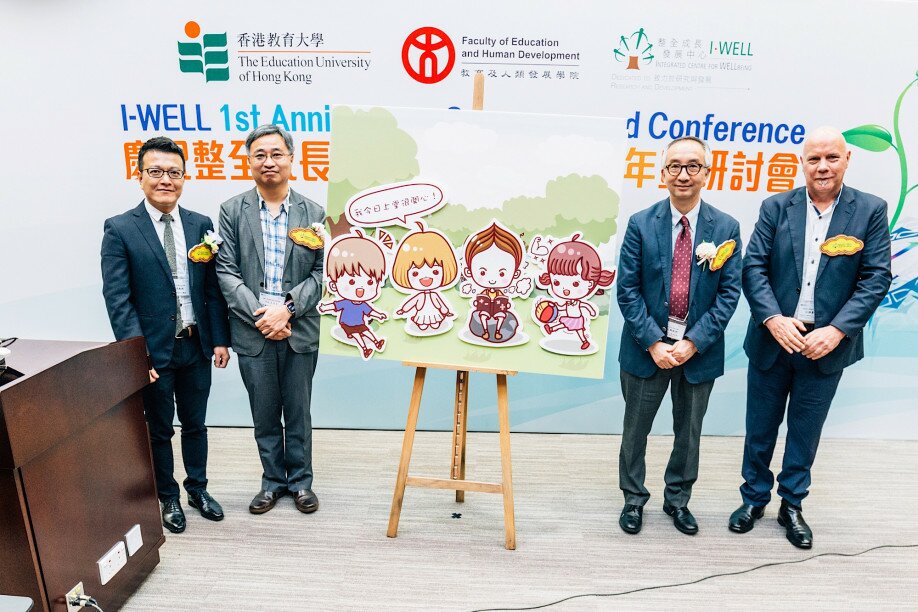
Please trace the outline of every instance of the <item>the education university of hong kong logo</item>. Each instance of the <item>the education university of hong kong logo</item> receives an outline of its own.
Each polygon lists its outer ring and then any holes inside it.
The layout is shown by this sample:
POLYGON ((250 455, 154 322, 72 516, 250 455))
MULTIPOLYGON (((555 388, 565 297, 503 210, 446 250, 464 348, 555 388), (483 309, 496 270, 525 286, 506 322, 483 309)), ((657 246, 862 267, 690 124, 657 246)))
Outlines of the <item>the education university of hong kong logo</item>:
POLYGON ((626 70, 639 70, 642 64, 647 65, 653 62, 654 56, 651 51, 653 46, 643 28, 639 28, 638 30, 629 36, 621 35, 619 41, 618 47, 614 50, 613 55, 614 59, 619 62, 627 62, 626 70))
POLYGON ((227 33, 217 34, 205 34, 201 37, 201 29, 198 23, 194 21, 190 21, 185 24, 184 31, 186 35, 190 40, 186 42, 178 41, 179 66, 182 73, 200 73, 204 75, 206 82, 217 81, 229 81, 229 74, 227 40, 227 33))
POLYGON ((432 84, 440 82, 448 76, 454 66, 456 58, 455 46, 447 34, 435 27, 426 26, 417 29, 407 36, 402 48, 402 63, 407 73, 415 80, 424 84, 432 84))

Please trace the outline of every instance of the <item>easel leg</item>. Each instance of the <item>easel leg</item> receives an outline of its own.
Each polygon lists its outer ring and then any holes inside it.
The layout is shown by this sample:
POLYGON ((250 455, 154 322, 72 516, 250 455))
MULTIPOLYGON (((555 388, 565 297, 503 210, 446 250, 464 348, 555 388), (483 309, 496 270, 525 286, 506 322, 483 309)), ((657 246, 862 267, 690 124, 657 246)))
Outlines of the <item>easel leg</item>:
POLYGON ((410 401, 408 414, 401 455, 388 525, 387 536, 393 538, 397 536, 398 525, 406 484, 421 400, 426 370, 423 366, 416 368, 414 384, 410 401))
POLYGON ((510 439, 509 406, 506 374, 497 374, 498 415, 499 419, 501 460, 502 468, 502 487, 504 506, 505 540, 505 547, 509 550, 514 550, 516 546, 514 508, 512 482, 512 469, 510 439))
MULTIPOLYGON (((466 450, 467 418, 468 385, 469 375, 468 371, 458 370, 456 378, 456 389, 453 431, 451 467, 450 478, 454 480, 465 480, 466 450)), ((464 502, 464 491, 456 490, 456 502, 464 502)))

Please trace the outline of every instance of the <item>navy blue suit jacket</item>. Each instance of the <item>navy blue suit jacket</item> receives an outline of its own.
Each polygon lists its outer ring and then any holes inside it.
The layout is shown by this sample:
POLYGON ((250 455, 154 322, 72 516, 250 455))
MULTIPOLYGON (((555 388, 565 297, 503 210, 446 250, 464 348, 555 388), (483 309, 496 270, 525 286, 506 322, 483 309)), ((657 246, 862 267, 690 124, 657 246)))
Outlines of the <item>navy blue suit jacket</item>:
MULTIPOLYGON (((652 376, 658 369, 648 351, 650 346, 665 336, 669 313, 669 301, 673 251, 671 210, 668 198, 633 215, 629 220, 623 240, 618 264, 617 285, 618 302, 625 321, 621 341, 619 360, 621 368, 632 375, 644 378, 652 376)), ((724 330, 736 308, 741 291, 741 243, 738 221, 702 200, 694 233, 695 248, 702 241, 718 245, 730 239, 736 240, 734 255, 717 271, 694 265, 691 275, 686 337, 693 341, 699 351, 684 364, 685 377, 692 384, 713 380, 724 373, 724 330)))
MULTIPOLYGON (((887 204, 884 200, 845 185, 828 227, 826 240, 841 234, 856 237, 865 243, 863 249, 853 255, 821 256, 814 291, 815 327, 833 325, 846 335, 834 350, 817 361, 821 372, 828 374, 837 372, 864 357, 862 329, 882 301, 891 283, 891 249, 887 215, 887 204)), ((774 315, 794 316, 801 291, 807 202, 805 186, 764 200, 746 252, 743 265, 743 287, 751 312, 744 348, 751 363, 760 369, 770 369, 782 349, 764 325, 764 320, 774 315)))
MULTIPOLYGON (((167 367, 172 357, 175 332, 176 290, 165 253, 149 215, 142 201, 139 206, 105 221, 101 253, 103 293, 111 325, 117 340, 143 335, 153 368, 167 367)), ((197 337, 206 358, 213 356, 213 346, 230 346, 226 303, 218 286, 214 259, 207 263, 197 263, 188 259, 188 268, 191 298, 199 333, 197 337)), ((209 217, 179 207, 186 243, 189 249, 200 242, 206 231, 214 228, 209 217)))

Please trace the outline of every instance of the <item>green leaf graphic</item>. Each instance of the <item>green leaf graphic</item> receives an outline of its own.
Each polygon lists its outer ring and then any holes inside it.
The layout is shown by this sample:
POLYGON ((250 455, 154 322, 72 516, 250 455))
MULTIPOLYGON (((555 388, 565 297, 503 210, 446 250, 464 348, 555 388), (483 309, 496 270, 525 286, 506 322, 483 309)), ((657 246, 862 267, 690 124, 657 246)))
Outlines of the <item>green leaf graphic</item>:
POLYGON ((204 61, 206 65, 218 64, 228 64, 228 55, 227 51, 223 50, 224 51, 206 51, 204 54, 204 61))
POLYGON ((178 42, 178 50, 180 55, 202 56, 202 49, 200 43, 182 42, 178 42))
POLYGON ((876 152, 880 152, 884 151, 892 146, 892 136, 889 131, 881 126, 872 124, 867 124, 847 130, 843 134, 846 141, 850 144, 869 151, 876 152))
POLYGON ((221 34, 205 34, 203 37, 203 44, 205 48, 212 47, 223 47, 227 46, 227 36, 225 32, 221 34))
POLYGON ((218 81, 229 81, 229 68, 207 68, 205 75, 205 82, 218 81))
POLYGON ((191 60, 179 58, 180 69, 182 73, 203 73, 204 71, 203 62, 200 60, 191 60))

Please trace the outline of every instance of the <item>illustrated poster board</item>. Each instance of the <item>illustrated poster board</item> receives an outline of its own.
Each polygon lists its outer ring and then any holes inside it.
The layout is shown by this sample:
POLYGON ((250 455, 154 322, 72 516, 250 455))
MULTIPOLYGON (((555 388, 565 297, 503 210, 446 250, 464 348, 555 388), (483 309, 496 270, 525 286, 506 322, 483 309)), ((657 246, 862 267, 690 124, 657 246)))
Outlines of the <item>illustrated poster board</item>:
POLYGON ((332 109, 333 136, 331 140, 325 242, 325 293, 318 308, 322 315, 320 351, 326 354, 420 362, 466 368, 486 368, 602 379, 610 303, 614 289, 615 249, 626 133, 624 119, 450 110, 337 106, 332 109))

